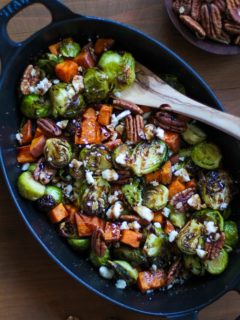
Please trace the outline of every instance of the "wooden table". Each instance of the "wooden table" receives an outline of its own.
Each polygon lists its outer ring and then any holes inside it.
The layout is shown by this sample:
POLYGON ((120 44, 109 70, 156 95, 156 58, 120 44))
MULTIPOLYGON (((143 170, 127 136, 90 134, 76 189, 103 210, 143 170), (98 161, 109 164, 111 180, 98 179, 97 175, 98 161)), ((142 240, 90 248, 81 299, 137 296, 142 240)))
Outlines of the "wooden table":
MULTIPOLYGON (((12 202, 1 176, 0 193, 0 203, 1 207, 0 224, 1 228, 0 237, 0 319, 17 320, 56 320, 65 319, 67 315, 77 315, 82 320, 92 319, 97 320, 117 319, 122 320, 132 319, 145 320, 157 319, 155 317, 145 316, 133 313, 120 308, 91 293, 66 274, 51 260, 31 235, 20 218, 12 202)), ((232 57, 223 57, 207 54, 187 43, 172 26, 166 14, 161 0, 66 0, 65 3, 74 11, 82 14, 95 15, 106 17, 132 25, 161 41, 175 51, 195 68, 214 90, 229 112, 240 116, 240 77, 239 72, 240 56, 232 57)), ((50 21, 49 13, 41 5, 36 5, 19 14, 10 23, 8 28, 12 38, 19 41, 27 37, 31 33, 50 21)), ((218 301, 204 310, 200 314, 200 320, 233 320, 240 312, 240 298, 236 292, 230 292, 218 301)), ((0 0, 0 8, 8 2, 7 0, 0 0)))

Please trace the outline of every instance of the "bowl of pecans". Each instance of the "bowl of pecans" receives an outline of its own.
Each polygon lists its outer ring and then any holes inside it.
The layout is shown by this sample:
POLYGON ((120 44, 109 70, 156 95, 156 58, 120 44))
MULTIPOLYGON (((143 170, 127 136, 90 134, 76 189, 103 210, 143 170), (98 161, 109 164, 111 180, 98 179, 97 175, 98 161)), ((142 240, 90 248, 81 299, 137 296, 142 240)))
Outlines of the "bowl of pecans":
POLYGON ((240 0, 165 0, 165 5, 169 16, 172 22, 185 39, 194 45, 204 50, 215 54, 226 55, 233 55, 240 54, 240 0))

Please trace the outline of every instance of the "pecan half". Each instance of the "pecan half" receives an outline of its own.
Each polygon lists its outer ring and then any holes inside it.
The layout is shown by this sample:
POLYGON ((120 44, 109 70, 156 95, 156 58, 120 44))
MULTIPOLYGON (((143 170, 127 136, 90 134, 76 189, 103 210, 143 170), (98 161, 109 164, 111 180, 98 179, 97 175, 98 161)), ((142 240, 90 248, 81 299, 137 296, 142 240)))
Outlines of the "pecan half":
POLYGON ((133 143, 138 143, 142 138, 143 140, 145 136, 144 133, 144 122, 142 116, 138 115, 134 116, 128 115, 125 119, 126 130, 127 140, 133 143))
POLYGON ((191 10, 192 0, 175 0, 173 3, 173 9, 176 13, 180 14, 184 14, 187 15, 191 13, 191 10))
POLYGON ((225 236, 223 232, 220 235, 219 239, 216 241, 206 242, 204 248, 204 249, 207 253, 205 257, 206 260, 212 260, 216 258, 219 254, 224 245, 225 240, 225 236))
POLYGON ((103 231, 102 229, 98 228, 93 232, 91 242, 91 247, 93 251, 94 252, 95 252, 98 257, 102 257, 104 256, 106 252, 107 246, 104 240, 103 231))
POLYGON ((212 32, 212 36, 215 38, 216 38, 221 35, 222 27, 222 20, 221 13, 219 9, 216 5, 212 3, 210 6, 211 24, 212 24, 211 28, 212 32))
POLYGON ((36 169, 34 171, 33 175, 35 180, 45 185, 49 183, 53 178, 55 175, 57 171, 56 169, 47 164, 48 163, 44 161, 44 158, 40 158, 38 162, 37 163, 36 169))
POLYGON ((224 29, 229 33, 235 35, 240 35, 240 25, 234 24, 235 23, 226 22, 224 25, 224 29))
POLYGON ((238 36, 237 36, 234 42, 236 45, 240 46, 240 35, 238 36))
POLYGON ((53 120, 46 118, 41 118, 43 119, 38 119, 37 122, 38 127, 43 131, 46 136, 52 137, 56 137, 61 135, 62 133, 62 131, 56 124, 53 120))
POLYGON ((169 285, 171 283, 179 276, 182 266, 181 258, 178 259, 171 265, 167 275, 167 285, 169 285))
POLYGON ((200 0, 192 0, 191 15, 194 20, 198 21, 200 20, 200 16, 202 1, 200 0))
POLYGON ((186 26, 197 34, 197 36, 203 39, 206 37, 206 33, 202 26, 196 21, 191 17, 187 15, 180 15, 180 19, 186 26))
POLYGON ((27 95, 31 93, 31 88, 37 85, 37 84, 40 80, 40 69, 37 67, 33 67, 33 65, 28 65, 25 70, 20 84, 20 88, 21 92, 25 95, 27 95))
POLYGON ((213 3, 217 6, 221 13, 225 13, 226 9, 226 1, 224 0, 214 0, 213 3))
POLYGON ((186 212, 190 207, 188 203, 188 200, 194 195, 195 191, 193 188, 188 188, 174 195, 170 201, 170 204, 179 212, 186 212))
MULTIPOLYGON (((185 131, 186 130, 186 126, 187 120, 185 117, 171 112, 165 111, 160 111, 156 113, 154 118, 153 119, 153 123, 158 127, 160 127, 166 130, 169 130, 177 133, 181 133, 185 131)), ((164 107, 164 105, 160 106, 163 107, 164 107)))
POLYGON ((234 21, 239 24, 240 24, 240 0, 226 0, 226 1, 228 12, 233 21, 234 21))
POLYGON ((139 114, 143 114, 143 112, 141 108, 135 104, 122 99, 113 99, 113 106, 116 106, 126 110, 129 110, 134 113, 139 114))

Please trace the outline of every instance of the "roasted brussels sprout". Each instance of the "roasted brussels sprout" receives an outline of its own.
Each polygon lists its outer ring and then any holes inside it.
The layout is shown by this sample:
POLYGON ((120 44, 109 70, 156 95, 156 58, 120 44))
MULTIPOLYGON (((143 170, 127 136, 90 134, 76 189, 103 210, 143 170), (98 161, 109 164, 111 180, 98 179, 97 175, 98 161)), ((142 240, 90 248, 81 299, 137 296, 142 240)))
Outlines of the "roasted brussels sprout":
POLYGON ((45 193, 45 191, 46 187, 40 183, 34 180, 33 176, 32 176, 31 172, 27 171, 24 171, 18 178, 17 184, 18 190, 19 192, 22 197, 29 200, 34 201, 42 197, 45 193))
POLYGON ((185 256, 184 257, 184 264, 185 268, 191 272, 193 274, 197 276, 203 276, 205 273, 205 268, 203 263, 200 258, 196 257, 198 256, 187 255, 185 256))
POLYGON ((135 61, 132 55, 126 52, 121 55, 121 54, 109 50, 102 55, 99 61, 98 66, 107 74, 110 85, 111 83, 111 88, 113 88, 121 90, 130 86, 134 82, 135 78, 135 61))
POLYGON ((56 203, 57 204, 61 203, 62 201, 62 191, 59 187, 53 186, 46 186, 45 193, 45 195, 48 195, 52 197, 56 203))
POLYGON ((231 247, 235 247, 238 241, 239 237, 238 233, 238 229, 237 225, 234 221, 228 220, 229 221, 225 221, 224 228, 225 240, 225 244, 231 246, 231 247))
POLYGON ((78 204, 81 209, 85 214, 90 215, 96 215, 101 214, 105 212, 108 206, 108 196, 110 193, 110 186, 108 182, 102 178, 100 177, 95 177, 94 180, 94 184, 89 185, 86 181, 83 182, 80 187, 79 193, 78 204))
POLYGON ((144 245, 143 250, 147 255, 149 257, 157 257, 158 255, 162 255, 162 254, 165 249, 166 242, 166 238, 164 234, 158 235, 158 236, 153 233, 149 233, 147 237, 144 245))
POLYGON ((185 140, 188 144, 193 145, 200 143, 206 139, 207 137, 207 136, 204 131, 197 126, 198 125, 192 124, 187 124, 187 130, 182 133, 182 138, 183 136, 184 142, 185 140))
POLYGON ((222 170, 218 171, 211 171, 206 174, 202 174, 199 180, 199 186, 200 194, 206 205, 211 208, 215 210, 224 210, 229 204, 232 199, 232 194, 231 190, 232 186, 232 180, 228 173, 222 170))
POLYGON ((142 201, 142 189, 140 185, 140 181, 138 180, 134 180, 133 182, 129 184, 125 184, 122 188, 122 190, 123 194, 127 201, 132 207, 136 206, 141 205, 142 201))
POLYGON ((94 175, 101 175, 102 171, 113 168, 112 167, 111 158, 111 156, 107 148, 103 145, 88 145, 81 150, 79 158, 84 164, 85 169, 86 169, 94 173, 94 175))
POLYGON ((137 269, 133 268, 128 262, 121 260, 116 260, 114 261, 108 261, 108 265, 112 267, 119 278, 125 280, 127 284, 132 284, 136 282, 138 277, 138 273, 137 269))
POLYGON ((50 90, 50 99, 52 106, 52 113, 53 117, 57 117, 72 118, 76 117, 84 108, 85 106, 85 102, 83 97, 81 94, 77 94, 71 84, 63 83, 60 83, 53 85, 50 90))
POLYGON ((72 40, 71 38, 65 38, 67 39, 63 39, 61 42, 59 50, 60 54, 61 54, 65 57, 69 58, 73 58, 77 56, 80 51, 80 45, 72 40))
POLYGON ((96 68, 89 68, 84 75, 84 78, 85 96, 88 103, 96 103, 100 102, 105 99, 108 95, 110 90, 109 89, 108 78, 106 74, 102 71, 96 68))
POLYGON ((215 259, 211 260, 205 260, 204 263, 205 268, 210 274, 217 275, 222 273, 227 267, 229 258, 228 259, 228 254, 223 248, 215 259))
POLYGON ((49 116, 51 112, 51 108, 50 101, 44 97, 36 94, 32 94, 28 95, 24 95, 21 102, 20 109, 21 111, 26 117, 34 119, 43 118, 49 116))
POLYGON ((170 214, 169 219, 174 226, 178 228, 182 228, 186 223, 187 219, 186 214, 183 212, 177 212, 173 209, 171 207, 171 211, 170 214))
POLYGON ((110 252, 108 248, 107 248, 104 255, 101 257, 100 257, 93 251, 91 251, 90 256, 89 258, 91 262, 95 267, 99 267, 103 265, 107 265, 108 262, 110 257, 110 252))
POLYGON ((181 251, 186 254, 192 255, 196 254, 196 250, 198 246, 202 241, 202 236, 204 229, 204 225, 196 220, 197 219, 192 219, 182 228, 177 236, 176 241, 177 245, 180 250, 181 251))
POLYGON ((89 249, 90 245, 90 239, 88 238, 84 238, 78 239, 68 238, 67 241, 70 246, 76 251, 80 252, 87 251, 85 250, 89 249))
POLYGON ((150 173, 156 171, 161 165, 165 160, 167 156, 168 150, 167 146, 163 141, 159 140, 154 140, 149 143, 147 142, 142 142, 137 145, 134 149, 130 159, 131 167, 134 173, 138 176, 142 176, 148 173, 150 173))
POLYGON ((160 185, 154 186, 151 185, 146 187, 143 191, 143 205, 151 209, 152 210, 157 211, 165 207, 168 201, 168 197, 169 191, 168 193, 168 188, 163 185, 159 184, 160 185))
POLYGON ((115 258, 128 261, 131 265, 136 266, 144 264, 148 263, 147 262, 146 256, 143 254, 142 250, 138 249, 136 249, 120 246, 122 247, 116 248, 113 251, 114 258, 115 258))
POLYGON ((215 144, 207 142, 204 141, 194 146, 191 152, 191 157, 194 163, 200 167, 206 169, 211 170, 216 169, 218 168, 222 158, 222 155, 219 149, 215 144))
POLYGON ((31 163, 29 166, 27 171, 31 172, 33 174, 37 166, 37 164, 35 163, 31 163))
POLYGON ((44 195, 36 201, 37 206, 40 211, 47 213, 57 205, 56 201, 54 199, 51 195, 45 194, 47 195, 44 195))
POLYGON ((41 58, 37 61, 37 66, 44 72, 48 75, 53 76, 55 73, 55 65, 59 63, 64 61, 64 59, 55 55, 50 53, 46 53, 46 55, 41 58))
POLYGON ((216 226, 222 231, 223 231, 224 225, 224 220, 222 216, 219 211, 214 210, 210 209, 204 209, 199 211, 198 211, 195 213, 194 213, 193 217, 199 221, 199 222, 203 223, 206 221, 213 221, 216 226))
POLYGON ((127 168, 130 166, 130 162, 129 162, 131 155, 132 151, 129 145, 125 144, 121 144, 120 146, 116 147, 112 154, 112 161, 114 165, 115 168, 127 168))
POLYGON ((59 230, 61 236, 65 238, 78 239, 78 234, 76 224, 74 224, 69 220, 71 219, 67 219, 60 223, 59 230))
POLYGON ((58 138, 49 138, 51 139, 47 139, 44 149, 44 155, 49 164, 56 168, 61 168, 67 165, 71 160, 72 154, 72 150, 70 144, 65 140, 58 138))

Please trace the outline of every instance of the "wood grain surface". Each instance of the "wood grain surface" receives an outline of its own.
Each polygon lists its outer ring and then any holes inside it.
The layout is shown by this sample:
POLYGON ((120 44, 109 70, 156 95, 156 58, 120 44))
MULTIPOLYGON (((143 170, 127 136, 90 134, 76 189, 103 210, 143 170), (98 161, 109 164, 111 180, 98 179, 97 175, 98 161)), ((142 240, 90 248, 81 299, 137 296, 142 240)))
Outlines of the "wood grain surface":
MULTIPOLYGON (((1 228, 0 237, 0 319, 15 320, 63 320, 69 315, 76 315, 82 320, 92 319, 97 320, 125 320, 129 319, 148 320, 157 319, 153 317, 136 314, 120 308, 108 302, 88 291, 61 270, 48 256, 39 245, 26 228, 10 198, 2 176, 1 175, 0 194, 0 224, 1 228)), ((172 26, 165 12, 162 0, 67 0, 63 2, 74 11, 82 14, 106 17, 132 25, 161 41, 175 51, 195 68, 211 86, 225 106, 226 110, 240 117, 240 56, 230 57, 216 56, 203 52, 186 42, 172 26)), ((39 28, 50 21, 50 17, 46 10, 38 4, 17 15, 9 24, 8 30, 13 39, 20 41, 39 28)), ((240 313, 240 296, 235 292, 230 292, 200 313, 200 320, 234 320, 240 313)), ((0 9, 9 1, 0 0, 0 9)))

